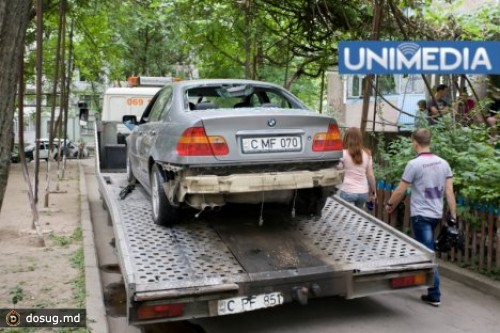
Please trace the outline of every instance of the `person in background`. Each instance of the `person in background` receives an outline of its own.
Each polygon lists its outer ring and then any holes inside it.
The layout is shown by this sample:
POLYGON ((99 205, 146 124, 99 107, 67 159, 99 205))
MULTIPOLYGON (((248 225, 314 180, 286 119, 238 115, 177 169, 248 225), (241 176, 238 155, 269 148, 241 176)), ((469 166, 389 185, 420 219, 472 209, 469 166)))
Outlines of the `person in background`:
POLYGON ((343 183, 341 184, 339 196, 343 199, 361 208, 368 202, 374 202, 376 199, 376 188, 375 179, 373 171, 371 152, 363 146, 363 140, 361 132, 359 128, 349 128, 346 132, 343 139, 343 144, 344 148, 341 163, 345 172, 343 183))
MULTIPOLYGON (((409 185, 411 185, 410 213, 413 232, 415 239, 434 252, 434 229, 440 224, 443 214, 443 199, 445 195, 449 207, 450 213, 449 223, 456 223, 456 204, 453 186, 453 177, 451 169, 447 161, 432 153, 430 149, 431 139, 431 133, 429 129, 421 128, 412 133, 412 147, 417 152, 417 157, 409 161, 405 169, 399 184, 386 204, 387 213, 392 213, 403 198, 409 185)), ((439 273, 437 267, 434 272, 434 283, 426 295, 420 296, 423 301, 438 308, 441 298, 439 273)))
POLYGON ((487 125, 491 128, 490 133, 490 140, 497 145, 498 141, 498 131, 497 126, 498 118, 500 114, 500 88, 494 86, 491 95, 493 102, 489 107, 489 109, 486 118, 487 125))
POLYGON ((464 126, 468 126, 472 123, 471 112, 475 105, 475 102, 469 95, 465 86, 460 92, 457 102, 455 106, 455 111, 457 115, 459 122, 464 126))
POLYGON ((427 102, 429 121, 429 125, 434 125, 437 119, 450 111, 449 109, 450 105, 445 99, 448 93, 448 86, 444 84, 441 84, 437 86, 435 95, 433 100, 432 98, 427 102))
POLYGON ((427 104, 426 100, 421 99, 417 103, 418 112, 417 112, 415 124, 417 128, 423 127, 427 125, 428 124, 430 125, 432 120, 431 119, 428 115, 427 108, 427 104))

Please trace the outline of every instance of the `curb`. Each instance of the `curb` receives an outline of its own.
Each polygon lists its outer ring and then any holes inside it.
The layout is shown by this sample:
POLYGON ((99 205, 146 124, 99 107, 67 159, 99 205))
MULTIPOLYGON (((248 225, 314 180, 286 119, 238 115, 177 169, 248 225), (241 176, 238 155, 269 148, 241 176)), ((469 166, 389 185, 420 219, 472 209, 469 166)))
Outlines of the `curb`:
POLYGON ((460 283, 489 295, 491 295, 499 299, 500 299, 500 281, 496 281, 488 278, 478 273, 473 272, 469 270, 459 267, 454 264, 438 259, 438 266, 440 275, 460 283))
POLYGON ((85 269, 86 306, 87 318, 87 327, 91 332, 104 333, 108 333, 109 331, 104 302, 97 258, 96 250, 94 242, 94 233, 91 221, 90 206, 86 184, 85 175, 82 164, 78 160, 79 169, 80 197, 81 223, 83 235, 83 245, 85 269))

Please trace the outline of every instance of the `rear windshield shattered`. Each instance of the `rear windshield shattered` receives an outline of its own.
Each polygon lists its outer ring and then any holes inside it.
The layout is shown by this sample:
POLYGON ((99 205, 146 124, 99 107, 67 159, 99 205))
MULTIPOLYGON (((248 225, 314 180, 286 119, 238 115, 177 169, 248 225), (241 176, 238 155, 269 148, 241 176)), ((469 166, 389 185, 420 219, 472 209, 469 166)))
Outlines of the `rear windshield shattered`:
POLYGON ((257 108, 261 107, 270 108, 283 108, 287 109, 294 108, 302 108, 279 89, 271 87, 260 87, 246 84, 221 85, 194 87, 187 89, 185 93, 189 106, 190 110, 226 109, 249 108, 257 108))

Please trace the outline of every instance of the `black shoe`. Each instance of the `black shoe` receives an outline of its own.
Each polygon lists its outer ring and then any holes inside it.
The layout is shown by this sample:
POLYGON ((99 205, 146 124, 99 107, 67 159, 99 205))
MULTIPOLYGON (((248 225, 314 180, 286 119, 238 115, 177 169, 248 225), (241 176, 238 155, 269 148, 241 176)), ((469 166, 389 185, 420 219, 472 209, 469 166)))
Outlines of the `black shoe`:
POLYGON ((422 301, 435 307, 439 307, 440 303, 440 300, 433 299, 431 298, 427 295, 422 295, 421 298, 422 301))

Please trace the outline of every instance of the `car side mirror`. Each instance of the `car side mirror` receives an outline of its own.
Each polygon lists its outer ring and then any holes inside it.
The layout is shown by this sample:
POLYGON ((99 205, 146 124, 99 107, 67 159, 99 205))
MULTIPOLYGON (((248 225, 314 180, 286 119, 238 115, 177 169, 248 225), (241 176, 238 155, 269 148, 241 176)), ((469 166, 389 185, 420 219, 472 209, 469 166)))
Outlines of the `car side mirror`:
POLYGON ((122 123, 131 131, 138 125, 137 118, 135 115, 124 115, 122 119, 122 123))

